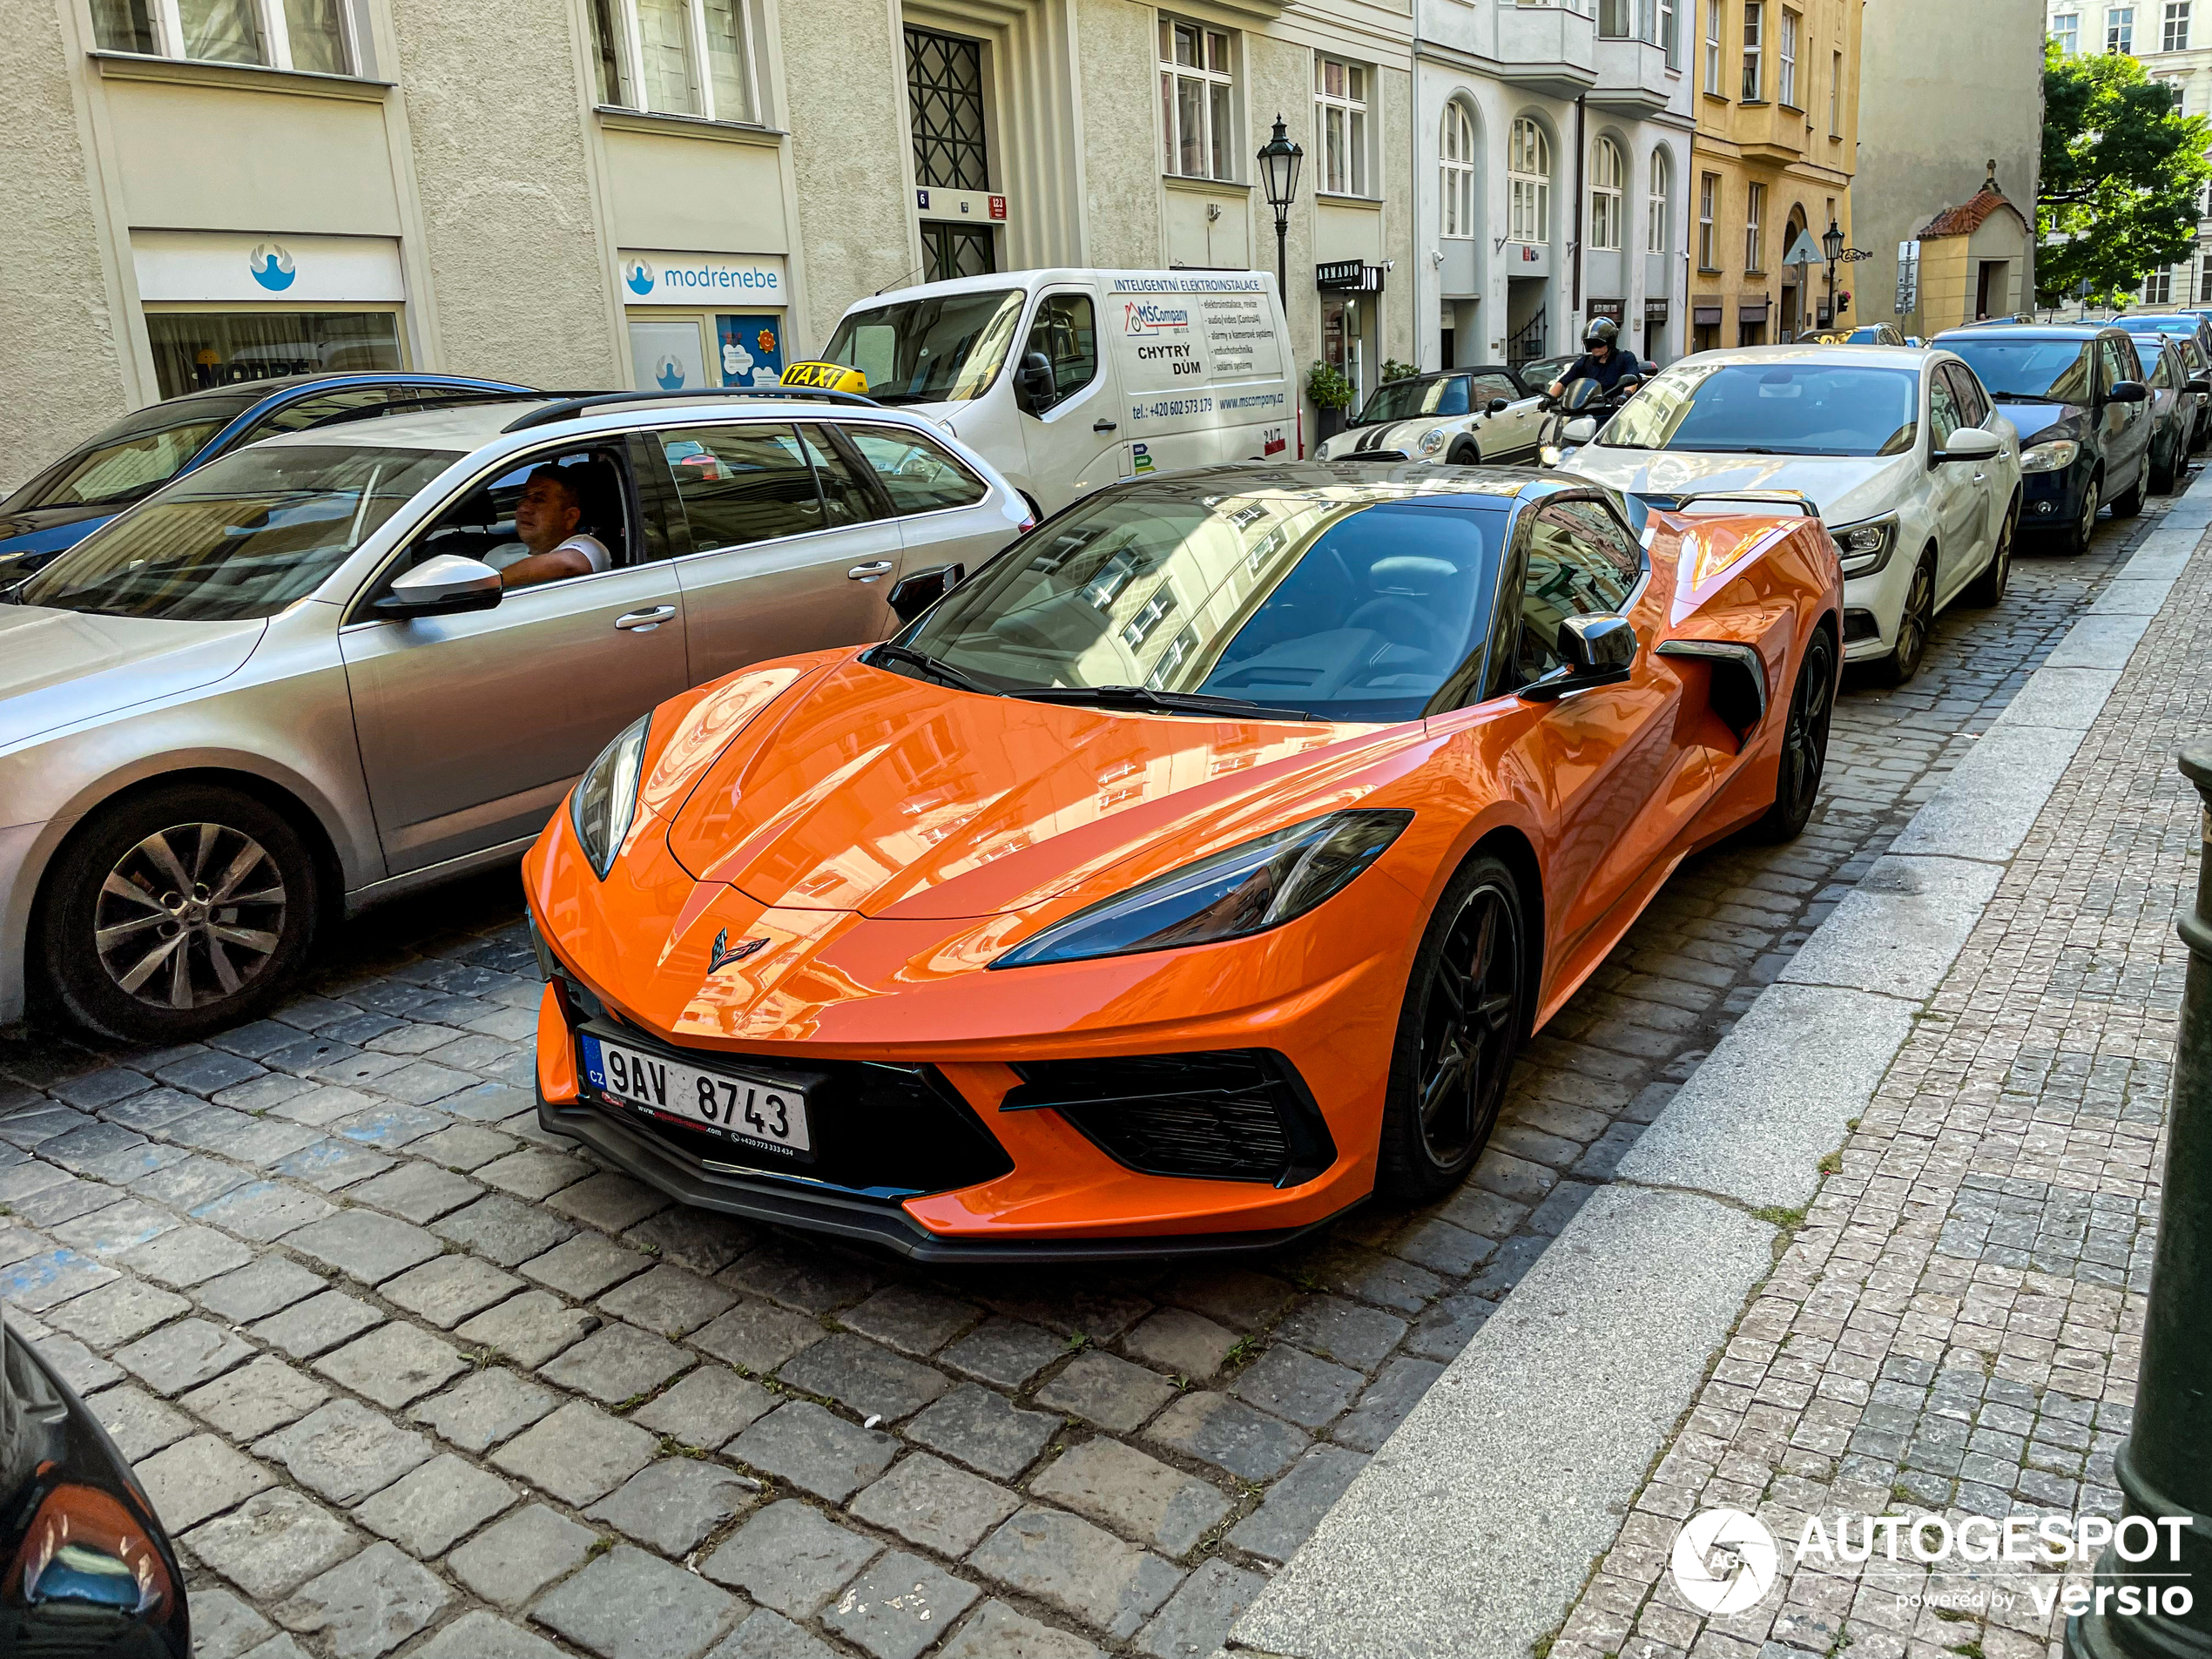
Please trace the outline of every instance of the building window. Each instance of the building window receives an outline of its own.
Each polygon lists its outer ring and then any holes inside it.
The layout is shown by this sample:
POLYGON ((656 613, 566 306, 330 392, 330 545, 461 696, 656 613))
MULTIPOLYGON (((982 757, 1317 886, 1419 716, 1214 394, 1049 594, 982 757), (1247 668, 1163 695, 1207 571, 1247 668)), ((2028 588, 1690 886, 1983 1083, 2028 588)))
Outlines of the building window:
POLYGON ((2134 7, 2113 7, 2107 11, 2107 53, 2132 55, 2133 24, 2134 7))
POLYGON ((1616 251, 1622 247, 1625 169, 1621 149, 1613 139, 1601 136, 1594 145, 1591 159, 1590 228, 1589 246, 1595 251, 1616 251))
POLYGON ((1702 271, 1717 271, 1715 219, 1716 197, 1720 180, 1718 175, 1707 172, 1701 176, 1699 197, 1698 266, 1702 271))
POLYGON ((1785 9, 1781 11, 1777 55, 1777 102, 1792 108, 1801 108, 1797 95, 1797 68, 1800 17, 1797 12, 1785 9))
POLYGON ((1726 96, 1723 81, 1723 0, 1707 0, 1704 44, 1704 89, 1710 95, 1726 96))
POLYGON ((2160 269, 2150 273, 2144 280, 2141 291, 2142 303, 2148 305, 2167 305, 2172 303, 2172 280, 2170 269, 2160 269))
POLYGON ((1453 238, 1470 238, 1475 234, 1474 199, 1475 161, 1474 123, 1465 105, 1455 99, 1446 104, 1441 137, 1440 183, 1442 207, 1442 235, 1453 238))
POLYGON ((287 0, 265 5, 257 0, 94 0, 93 15, 96 44, 102 50, 341 75, 359 73, 346 0, 287 0))
POLYGON ((2212 253, 2201 254, 2195 303, 2199 305, 2212 304, 2212 253))
POLYGON ((1754 182, 1748 185, 1745 226, 1744 267, 1747 273, 1763 273, 1765 270, 1763 239, 1763 219, 1766 186, 1761 183, 1754 182))
POLYGON ((1662 46, 1667 64, 1671 67, 1679 66, 1676 0, 1658 0, 1657 10, 1658 23, 1658 44, 1662 46))
POLYGON ((657 112, 732 122, 757 121, 751 65, 753 60, 745 0, 604 0, 591 7, 597 46, 599 94, 604 103, 657 112))
POLYGON ((1602 38, 1629 38, 1632 33, 1631 16, 1632 0, 1600 0, 1599 10, 1598 33, 1602 38))
POLYGON ((1649 159, 1647 238, 1647 253, 1663 254, 1668 251, 1670 226, 1670 164, 1668 151, 1662 146, 1654 148, 1649 159))
POLYGON ((1510 127, 1507 165, 1509 192, 1508 239, 1519 243, 1542 244, 1549 241, 1548 213, 1549 206, 1550 163, 1548 136, 1534 119, 1524 117, 1515 119, 1510 127))
POLYGON ((212 387, 331 371, 354 372, 400 369, 405 367, 396 311, 212 313, 148 308, 145 315, 160 397, 166 399, 212 387))
POLYGON ((1831 54, 1831 94, 1829 113, 1829 130, 1831 137, 1841 137, 1841 113, 1842 105, 1841 91, 1844 78, 1844 56, 1840 51, 1831 54))
POLYGON ((2190 0, 2165 0, 2162 24, 2161 51, 2168 52, 2184 51, 2189 49, 2190 0))
POLYGON ((910 26, 906 29, 909 99, 917 185, 983 192, 989 188, 987 144, 983 110, 980 43, 910 26))
POLYGON ((1163 172, 1174 176, 1227 180, 1236 178, 1237 145, 1232 118, 1231 42, 1228 33, 1162 17, 1159 20, 1160 82, 1165 152, 1163 172))
POLYGON ((2063 56, 2071 57, 2078 54, 2080 18, 2078 14, 2067 13, 2054 17, 2052 24, 2052 35, 2063 56))
POLYGON ((1764 0, 1745 0, 1744 13, 1742 86, 1741 100, 1747 103, 1763 102, 1764 0))
POLYGON ((1361 66, 1324 57, 1314 59, 1314 89, 1317 109, 1316 125, 1321 137, 1322 159, 1320 188, 1324 192, 1362 196, 1369 194, 1367 158, 1369 71, 1361 66))

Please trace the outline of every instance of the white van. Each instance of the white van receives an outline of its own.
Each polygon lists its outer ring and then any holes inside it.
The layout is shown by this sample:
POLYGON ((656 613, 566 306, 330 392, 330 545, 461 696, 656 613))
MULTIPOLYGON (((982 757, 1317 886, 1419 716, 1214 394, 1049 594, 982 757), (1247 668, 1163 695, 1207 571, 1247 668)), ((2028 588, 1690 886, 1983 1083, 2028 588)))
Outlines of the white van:
POLYGON ((1271 277, 1259 273, 1054 269, 965 278, 887 292, 855 304, 842 316, 822 358, 864 374, 869 397, 934 418, 992 462, 1047 514, 1106 483, 1150 471, 1292 455, 1298 411, 1288 369, 1285 315, 1271 277))

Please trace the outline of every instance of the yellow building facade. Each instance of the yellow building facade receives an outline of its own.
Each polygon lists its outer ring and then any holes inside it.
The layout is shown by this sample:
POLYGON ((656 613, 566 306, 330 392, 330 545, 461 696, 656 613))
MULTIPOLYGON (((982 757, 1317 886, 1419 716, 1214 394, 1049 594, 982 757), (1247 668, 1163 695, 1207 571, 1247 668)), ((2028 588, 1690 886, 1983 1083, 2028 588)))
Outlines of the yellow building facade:
POLYGON ((1828 268, 1824 260, 1792 266, 1787 257, 1804 235, 1817 246, 1832 220, 1849 243, 1851 222, 1849 190, 1856 159, 1862 0, 1696 0, 1695 131, 1689 187, 1689 343, 1692 350, 1783 342, 1827 327, 1851 324, 1852 266, 1835 266, 1835 311, 1830 312, 1828 268))

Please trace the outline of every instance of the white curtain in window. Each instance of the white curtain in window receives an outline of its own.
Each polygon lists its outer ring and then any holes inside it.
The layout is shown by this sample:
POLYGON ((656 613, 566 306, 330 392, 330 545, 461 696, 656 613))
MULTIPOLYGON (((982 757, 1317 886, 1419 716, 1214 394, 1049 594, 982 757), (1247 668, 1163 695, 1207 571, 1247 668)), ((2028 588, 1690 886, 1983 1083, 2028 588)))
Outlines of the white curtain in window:
POLYGON ((686 0, 637 0, 644 108, 658 112, 692 115, 703 113, 694 71, 686 0))
POLYGON ((1600 137, 1594 146, 1591 161, 1590 246, 1596 251, 1619 250, 1622 245, 1623 189, 1624 164, 1619 145, 1609 138, 1600 137))
POLYGON ((1442 200, 1442 235, 1462 239, 1474 235, 1474 143, 1473 121, 1465 105, 1454 99, 1446 105, 1441 140, 1440 191, 1442 200))
POLYGON ((1507 165, 1509 188, 1509 239, 1539 245, 1549 241, 1548 209, 1550 160, 1548 136, 1535 120, 1524 117, 1516 119, 1510 127, 1507 165))
POLYGON ((267 62, 253 0, 179 0, 179 17, 183 39, 183 56, 194 59, 257 64, 267 62))
POLYGON ((1668 251, 1670 223, 1670 165, 1668 152, 1663 146, 1654 148, 1649 160, 1647 239, 1647 253, 1663 254, 1668 251))

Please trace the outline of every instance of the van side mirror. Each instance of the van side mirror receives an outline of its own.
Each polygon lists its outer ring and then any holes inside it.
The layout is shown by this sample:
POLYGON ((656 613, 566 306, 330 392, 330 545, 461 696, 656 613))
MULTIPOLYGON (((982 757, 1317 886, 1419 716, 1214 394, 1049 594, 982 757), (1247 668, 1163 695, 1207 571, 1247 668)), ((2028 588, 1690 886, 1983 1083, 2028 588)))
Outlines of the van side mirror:
POLYGON ((914 572, 901 578, 887 597, 887 603, 902 624, 910 623, 957 585, 965 575, 963 564, 952 563, 914 572))
POLYGON ((1629 679, 1641 644, 1631 624, 1623 617, 1609 614, 1567 617, 1561 624, 1555 647, 1565 660, 1562 667, 1518 690, 1517 696, 1527 701, 1552 701, 1568 694, 1629 679))
POLYGON ((1053 370, 1049 358, 1042 352, 1032 351, 1025 354, 1016 373, 1017 401, 1026 413, 1040 415, 1056 401, 1053 370))
POLYGON ((504 590, 500 572, 482 562, 453 555, 438 555, 394 579, 389 592, 374 602, 372 609, 377 615, 400 620, 453 614, 491 609, 501 604, 504 590))

